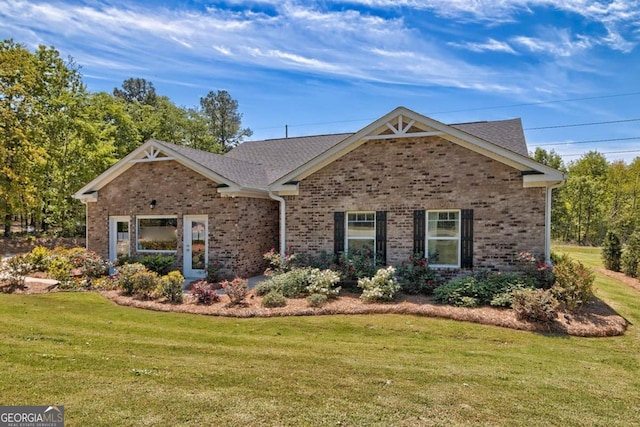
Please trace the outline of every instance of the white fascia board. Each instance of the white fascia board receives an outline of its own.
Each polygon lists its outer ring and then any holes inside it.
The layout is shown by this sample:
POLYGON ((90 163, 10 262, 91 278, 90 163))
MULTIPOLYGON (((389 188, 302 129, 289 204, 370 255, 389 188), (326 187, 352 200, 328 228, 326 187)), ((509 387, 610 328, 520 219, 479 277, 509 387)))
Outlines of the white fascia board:
POLYGON ((551 177, 547 175, 541 174, 534 174, 530 175, 523 175, 523 187, 526 188, 539 187, 556 188, 565 184, 566 178, 563 173, 560 177, 551 177))
POLYGON ((297 183, 294 184, 289 183, 270 187, 270 191, 280 196, 290 196, 288 195, 294 196, 299 194, 299 184, 297 183))
POLYGON ((221 187, 216 190, 223 197, 244 197, 253 198, 270 199, 269 192, 266 190, 249 188, 237 186, 232 186, 228 187, 221 187))

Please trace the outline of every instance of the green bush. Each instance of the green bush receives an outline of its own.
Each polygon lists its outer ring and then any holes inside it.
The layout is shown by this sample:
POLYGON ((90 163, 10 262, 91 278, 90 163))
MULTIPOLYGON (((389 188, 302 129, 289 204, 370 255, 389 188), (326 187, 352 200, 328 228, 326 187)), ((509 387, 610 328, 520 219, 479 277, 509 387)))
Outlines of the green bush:
POLYGON ((342 280, 346 280, 351 281, 363 278, 369 278, 375 275, 381 265, 375 258, 373 252, 361 250, 360 251, 354 250, 346 254, 342 254, 338 257, 337 270, 341 276, 342 280))
POLYGON ((378 270, 372 278, 362 278, 358 280, 358 286, 363 290, 361 298, 364 302, 369 302, 388 301, 393 300, 395 294, 399 291, 400 287, 395 277, 395 271, 394 267, 386 267, 378 270))
POLYGON ((549 290, 539 289, 524 289, 513 292, 513 309, 518 319, 535 322, 547 323, 553 321, 556 317, 556 308, 558 303, 549 290))
POLYGON ((48 273, 52 278, 61 282, 65 282, 70 280, 70 274, 73 267, 69 260, 66 256, 62 255, 54 255, 50 260, 49 264, 48 273))
POLYGON ((133 279, 133 276, 138 273, 143 271, 147 271, 146 267, 139 263, 134 263, 130 264, 126 264, 118 266, 113 280, 115 284, 115 286, 123 290, 125 294, 129 295, 133 295, 135 286, 133 279))
POLYGON ((205 280, 200 280, 193 284, 191 289, 191 293, 195 296, 198 304, 210 305, 220 300, 220 296, 217 292, 213 285, 205 280))
POLYGON ((264 259, 269 262, 269 266, 264 274, 276 276, 287 272, 296 267, 299 263, 297 255, 293 253, 287 253, 284 258, 274 247, 267 252, 263 255, 264 259))
POLYGON ((237 277, 231 281, 225 280, 221 283, 222 287, 225 291, 230 300, 230 305, 238 305, 244 303, 244 299, 246 298, 248 291, 248 281, 237 277))
POLYGON ((593 284, 595 277, 594 271, 585 266, 580 261, 574 260, 565 255, 554 267, 554 272, 556 279, 554 286, 550 289, 557 301, 561 304, 569 311, 575 311, 584 306, 593 295, 593 284))
POLYGON ((505 274, 480 272, 474 275, 456 279, 450 282, 437 287, 434 291, 434 301, 438 303, 467 307, 472 307, 485 305, 504 306, 510 306, 510 295, 514 290, 533 287, 532 282, 524 279, 519 274, 505 274))
POLYGON ((32 267, 32 271, 37 271, 44 272, 48 271, 49 267, 50 260, 52 256, 52 251, 45 247, 41 246, 36 246, 27 256, 28 261, 32 267))
POLYGON ((255 291, 257 295, 264 295, 273 290, 278 291, 288 298, 298 298, 307 294, 307 288, 311 283, 311 277, 313 269, 307 268, 294 268, 280 274, 270 277, 267 281, 263 282, 256 286, 255 291))
POLYGON ((161 284, 160 276, 156 272, 147 270, 145 269, 134 274, 131 278, 133 285, 133 294, 146 298, 151 298, 154 293, 161 284))
POLYGON ((102 259, 97 253, 81 248, 77 248, 69 252, 67 256, 73 268, 79 269, 81 276, 89 279, 98 278, 107 275, 109 270, 110 264, 109 262, 102 259))
POLYGON ((166 255, 159 254, 155 255, 149 255, 143 256, 139 258, 134 258, 135 262, 139 263, 145 266, 147 269, 156 273, 159 275, 166 275, 175 268, 175 259, 173 255, 166 255))
POLYGON ((286 306, 287 302, 286 297, 281 293, 277 291, 272 291, 263 296, 262 302, 262 306, 269 308, 282 307, 286 306))
POLYGON ((211 261, 207 264, 206 275, 205 280, 209 283, 218 283, 221 279, 220 273, 224 265, 218 260, 213 260, 215 261, 211 261))
POLYGON ((183 300, 183 291, 182 287, 184 282, 184 278, 179 271, 173 271, 168 273, 168 275, 162 276, 160 282, 160 286, 158 290, 160 295, 166 298, 169 302, 174 303, 181 303, 183 300))
POLYGON ((435 278, 435 271, 430 268, 428 260, 419 254, 416 254, 410 257, 408 261, 404 261, 399 265, 396 266, 396 276, 403 292, 413 295, 422 294, 427 295, 431 295, 437 286, 435 278))
POLYGON ((623 250, 621 261, 621 269, 624 274, 631 277, 638 277, 637 272, 640 265, 640 231, 634 231, 629 238, 626 245, 623 250))
POLYGON ((320 307, 325 304, 328 300, 328 299, 327 295, 315 293, 308 296, 307 299, 309 306, 314 307, 320 307))
POLYGON ((541 259, 526 251, 520 251, 517 256, 517 260, 519 267, 521 273, 527 281, 532 281, 534 286, 539 288, 548 289, 553 285, 555 280, 552 266, 546 263, 541 259))
POLYGON ((614 231, 608 230, 603 243, 601 255, 605 268, 612 271, 620 271, 621 267, 622 245, 619 237, 614 231))

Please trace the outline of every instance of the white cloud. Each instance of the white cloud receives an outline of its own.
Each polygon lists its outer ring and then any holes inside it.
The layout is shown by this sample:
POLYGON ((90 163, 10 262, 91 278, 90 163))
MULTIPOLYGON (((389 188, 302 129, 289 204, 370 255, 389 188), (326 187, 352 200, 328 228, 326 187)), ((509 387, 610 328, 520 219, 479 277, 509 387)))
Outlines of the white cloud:
POLYGON ((469 50, 475 52, 484 52, 488 51, 514 54, 518 53, 507 43, 498 41, 492 38, 483 43, 468 42, 462 43, 451 42, 449 45, 459 48, 469 50))

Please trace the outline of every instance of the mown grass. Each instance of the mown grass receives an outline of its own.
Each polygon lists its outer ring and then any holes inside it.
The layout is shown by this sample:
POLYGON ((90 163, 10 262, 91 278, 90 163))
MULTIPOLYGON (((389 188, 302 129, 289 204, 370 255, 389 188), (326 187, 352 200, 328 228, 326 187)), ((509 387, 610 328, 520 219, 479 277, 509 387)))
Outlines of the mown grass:
MULTIPOLYGON (((251 319, 233 319, 145 311, 116 305, 93 293, 64 293, 28 296, 0 294, 0 405, 65 404, 66 426, 212 425, 229 426, 347 425, 414 426, 488 425, 495 426, 629 426, 640 422, 640 335, 635 325, 640 321, 639 292, 603 276, 597 276, 598 295, 633 323, 625 336, 610 338, 581 338, 524 332, 447 320, 397 315, 339 316, 251 319)), ((570 248, 571 255, 581 258, 583 254, 570 248)))

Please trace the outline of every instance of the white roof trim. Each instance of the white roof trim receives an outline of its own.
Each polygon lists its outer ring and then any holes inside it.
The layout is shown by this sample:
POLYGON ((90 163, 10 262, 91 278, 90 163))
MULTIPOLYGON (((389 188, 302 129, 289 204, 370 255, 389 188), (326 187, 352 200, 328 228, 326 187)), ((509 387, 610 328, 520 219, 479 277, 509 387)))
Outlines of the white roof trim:
MULTIPOLYGON (((174 160, 183 165, 219 184, 225 184, 242 192, 239 185, 186 157, 180 153, 165 146, 154 140, 149 140, 143 144, 79 190, 73 195, 74 199, 87 200, 88 194, 95 193, 125 172, 136 163, 155 161, 174 160)), ((255 191, 269 193, 265 190, 258 190, 252 189, 249 191, 255 191)))
MULTIPOLYGON (((548 182, 562 183, 566 178, 563 173, 527 157, 430 118, 422 115, 403 107, 399 107, 360 130, 310 161, 273 182, 270 188, 278 189, 286 183, 292 181, 299 181, 303 179, 360 146, 369 140, 406 138, 437 135, 445 139, 521 171, 529 171, 538 172, 541 178, 535 180, 536 183, 548 182), (412 127, 419 128, 421 132, 408 132, 412 127), (409 119, 408 125, 404 126, 404 119, 409 119), (382 132, 390 129, 392 133, 382 134, 382 132)), ((528 178, 526 182, 530 184, 534 182, 533 178, 528 178)))

